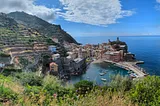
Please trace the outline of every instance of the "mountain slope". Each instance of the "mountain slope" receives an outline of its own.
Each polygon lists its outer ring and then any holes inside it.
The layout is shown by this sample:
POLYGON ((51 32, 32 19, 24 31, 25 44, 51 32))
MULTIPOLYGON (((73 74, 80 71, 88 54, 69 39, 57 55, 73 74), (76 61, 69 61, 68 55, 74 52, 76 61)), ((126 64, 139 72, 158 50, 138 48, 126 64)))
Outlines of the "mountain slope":
MULTIPOLYGON (((6 14, 2 13, 0 13, 0 51, 7 52, 8 54, 11 50, 13 52, 10 47, 17 47, 17 45, 18 45, 24 48, 32 47, 35 42, 47 45, 47 46, 50 45, 56 45, 56 43, 54 42, 48 37, 41 34, 37 30, 32 28, 26 27, 26 25, 20 24, 12 18, 6 14)), ((17 48, 17 49, 15 48, 14 52, 17 51, 24 51, 22 50, 17 48)))
POLYGON ((0 27, 7 28, 17 28, 18 23, 13 19, 8 17, 6 14, 2 13, 0 13, 0 27))
POLYGON ((35 16, 33 16, 23 12, 11 12, 13 13, 9 13, 8 16, 12 17, 14 19, 20 24, 22 24, 29 28, 31 28, 35 29, 42 35, 48 36, 50 37, 54 37, 58 38, 61 42, 64 41, 66 41, 70 43, 77 43, 75 39, 74 39, 67 33, 63 30, 62 30, 60 25, 57 25, 51 24, 35 16))

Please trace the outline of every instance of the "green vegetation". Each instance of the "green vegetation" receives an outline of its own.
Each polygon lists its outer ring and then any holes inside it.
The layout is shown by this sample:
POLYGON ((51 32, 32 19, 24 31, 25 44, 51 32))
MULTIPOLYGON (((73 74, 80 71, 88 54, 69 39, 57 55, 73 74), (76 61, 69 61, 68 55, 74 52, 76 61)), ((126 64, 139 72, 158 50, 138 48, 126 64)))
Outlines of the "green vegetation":
POLYGON ((4 77, 6 76, 0 75, 0 104, 7 105, 42 105, 47 106, 45 105, 64 106, 159 106, 160 104, 160 92, 160 77, 156 76, 149 76, 143 79, 140 79, 136 81, 131 80, 125 77, 125 78, 118 76, 113 77, 113 81, 109 84, 102 86, 98 86, 93 84, 95 83, 88 81, 81 81, 73 85, 68 85, 68 84, 64 86, 64 84, 54 76, 49 76, 49 75, 44 77, 36 75, 38 74, 36 73, 16 73, 11 76, 4 77))
POLYGON ((156 76, 150 76, 148 77, 143 79, 145 80, 138 81, 132 89, 131 88, 130 94, 130 98, 134 103, 138 103, 139 105, 146 106, 159 106, 160 104, 160 77, 156 76))
POLYGON ((17 96, 16 97, 16 93, 14 93, 11 89, 7 88, 6 89, 3 85, 1 86, 0 87, 0 101, 4 102, 10 100, 14 101, 15 100, 17 96))
POLYGON ((20 64, 22 69, 24 69, 27 65, 32 64, 27 58, 23 57, 19 57, 20 64))
POLYGON ((93 88, 93 82, 89 82, 89 81, 88 81, 85 80, 81 81, 77 83, 74 85, 76 90, 77 94, 84 95, 91 91, 93 88))
POLYGON ((17 69, 12 66, 7 66, 9 67, 5 67, 2 74, 5 76, 8 76, 12 74, 22 72, 22 70, 21 69, 17 69))
POLYGON ((0 57, 10 57, 10 55, 2 52, 0 52, 0 57))

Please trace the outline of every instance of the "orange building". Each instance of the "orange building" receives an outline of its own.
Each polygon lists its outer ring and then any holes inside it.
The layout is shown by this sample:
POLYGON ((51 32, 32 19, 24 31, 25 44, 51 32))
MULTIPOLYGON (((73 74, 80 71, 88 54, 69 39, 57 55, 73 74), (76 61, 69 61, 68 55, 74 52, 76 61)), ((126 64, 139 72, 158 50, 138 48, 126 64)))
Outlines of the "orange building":
POLYGON ((51 64, 50 62, 50 71, 53 71, 58 72, 58 65, 56 63, 52 62, 51 64))

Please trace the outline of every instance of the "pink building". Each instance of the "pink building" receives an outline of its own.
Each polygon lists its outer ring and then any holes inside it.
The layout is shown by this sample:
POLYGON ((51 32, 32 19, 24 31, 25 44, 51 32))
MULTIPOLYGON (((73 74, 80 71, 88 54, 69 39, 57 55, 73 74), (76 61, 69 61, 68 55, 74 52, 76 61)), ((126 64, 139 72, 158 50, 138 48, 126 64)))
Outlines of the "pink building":
POLYGON ((114 52, 109 52, 103 53, 105 54, 101 57, 107 60, 114 61, 115 62, 119 62, 123 60, 123 55, 122 51, 118 51, 114 52))

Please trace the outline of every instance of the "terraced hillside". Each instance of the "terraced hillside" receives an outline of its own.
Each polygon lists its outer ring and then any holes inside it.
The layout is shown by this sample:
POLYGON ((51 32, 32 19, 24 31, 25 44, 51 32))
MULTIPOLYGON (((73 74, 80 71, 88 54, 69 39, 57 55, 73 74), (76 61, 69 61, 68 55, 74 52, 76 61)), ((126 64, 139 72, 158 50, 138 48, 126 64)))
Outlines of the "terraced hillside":
POLYGON ((7 15, 11 17, 15 20, 20 24, 22 24, 29 28, 31 28, 35 29, 42 35, 44 35, 50 37, 54 37, 58 38, 61 42, 64 41, 66 41, 70 43, 77 43, 75 39, 74 39, 67 33, 62 29, 61 30, 61 26, 59 25, 57 25, 51 24, 35 16, 30 15, 23 12, 13 12, 7 15))
MULTIPOLYGON (((77 42, 69 35, 67 35, 66 38, 70 37, 74 40, 68 40, 64 38, 65 36, 65 32, 63 31, 62 30, 63 34, 57 35, 57 38, 61 41, 60 43, 56 43, 51 39, 56 36, 52 36, 51 34, 55 35, 53 34, 62 32, 61 31, 60 26, 53 25, 46 22, 37 17, 29 15, 25 13, 22 13, 24 14, 25 14, 27 18, 25 18, 26 20, 35 17, 35 23, 31 24, 33 22, 28 22, 26 21, 24 22, 13 19, 12 17, 6 14, 2 13, 0 13, 0 60, 2 60, 2 58, 7 58, 8 60, 7 59, 7 64, 11 64, 15 63, 14 66, 17 63, 20 67, 25 68, 28 70, 37 65, 35 64, 34 66, 29 63, 30 62, 24 61, 28 63, 27 64, 25 67, 22 67, 23 65, 23 61, 21 64, 20 58, 23 58, 28 59, 31 57, 32 57, 37 60, 34 63, 38 63, 40 59, 39 57, 44 53, 51 54, 51 53, 48 48, 53 45, 57 47, 57 51, 62 57, 66 55, 65 49, 64 49, 63 45, 61 45, 61 42, 66 41, 71 42, 77 42), (50 27, 48 26, 49 24, 52 28, 55 27, 55 29, 50 29, 51 31, 44 31, 46 26, 46 28, 50 27), (47 33, 48 32, 50 33, 50 35, 47 33), (35 27, 33 26, 34 24, 35 26, 35 27), (44 30, 41 29, 45 28, 44 29, 44 30)), ((5 61, 0 61, 0 63, 6 63, 5 61)), ((19 12, 15 14, 22 14, 19 12)))
POLYGON ((12 53, 17 52, 33 52, 33 50, 46 50, 49 48, 46 46, 51 45, 56 45, 56 43, 55 43, 49 38, 41 35, 35 30, 28 28, 27 28, 22 25, 18 25, 18 28, 16 30, 12 30, 9 28, 2 28, 1 26, 0 31, 0 46, 1 50, 7 53, 14 52, 12 53), (35 49, 33 48, 38 47, 35 49))
MULTIPOLYGON (((62 45, 56 44, 56 43, 52 41, 52 36, 47 36, 47 32, 45 35, 45 31, 43 32, 44 31, 40 28, 44 28, 46 26, 47 29, 48 25, 49 25, 53 27, 58 28, 56 25, 54 26, 37 17, 26 14, 26 13, 16 12, 16 14, 21 14, 20 15, 17 15, 22 18, 21 15, 22 14, 25 14, 26 16, 26 18, 24 18, 26 20, 35 17, 35 21, 31 22, 31 21, 20 22, 16 20, 16 21, 8 15, 3 13, 0 14, 0 51, 8 54, 12 53, 13 55, 20 54, 27 54, 32 53, 47 52, 48 50, 48 46, 51 45, 57 45, 60 47, 58 48, 63 48, 62 45), (38 29, 39 28, 41 29, 38 29)), ((60 31, 60 29, 55 29, 49 32, 54 35, 54 33, 60 31)), ((59 36, 58 38, 61 38, 62 41, 66 41, 67 40, 59 36)), ((65 34, 62 35, 65 36, 65 34)), ((14 14, 13 12, 12 15, 14 14)))

